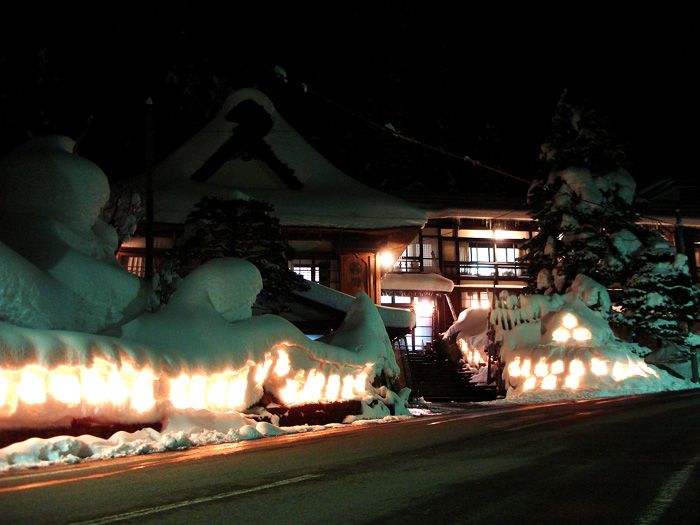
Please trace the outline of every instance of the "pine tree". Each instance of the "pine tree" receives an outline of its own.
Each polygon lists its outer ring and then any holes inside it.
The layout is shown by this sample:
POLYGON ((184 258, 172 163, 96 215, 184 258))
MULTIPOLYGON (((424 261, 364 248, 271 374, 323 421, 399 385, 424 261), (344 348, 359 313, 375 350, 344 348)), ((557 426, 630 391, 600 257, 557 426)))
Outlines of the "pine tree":
POLYGON ((284 239, 278 219, 272 215, 273 208, 269 204, 252 199, 248 200, 239 199, 225 200, 214 197, 204 197, 187 217, 184 233, 177 245, 174 260, 175 271, 182 276, 210 259, 222 257, 233 257, 245 259, 254 264, 262 275, 263 289, 258 298, 262 305, 276 312, 286 309, 294 291, 307 289, 303 278, 290 270, 287 263, 293 252, 284 239))
POLYGON ((558 103, 549 140, 542 147, 541 159, 543 167, 543 177, 533 182, 528 193, 528 204, 539 228, 538 234, 524 245, 526 253, 521 260, 527 264, 530 277, 529 290, 544 293, 564 292, 580 272, 607 286, 620 281, 632 254, 641 244, 636 235, 639 231, 632 208, 635 182, 623 166, 624 156, 621 145, 608 132, 605 120, 594 110, 570 103, 565 91, 558 103))
POLYGON ((643 238, 643 248, 639 250, 630 269, 628 280, 623 283, 620 301, 620 312, 615 315, 613 321, 629 328, 629 338, 645 346, 660 347, 668 343, 683 345, 688 333, 689 325, 694 322, 700 311, 700 290, 693 284, 685 255, 675 253, 674 247, 657 232, 649 230, 643 238))

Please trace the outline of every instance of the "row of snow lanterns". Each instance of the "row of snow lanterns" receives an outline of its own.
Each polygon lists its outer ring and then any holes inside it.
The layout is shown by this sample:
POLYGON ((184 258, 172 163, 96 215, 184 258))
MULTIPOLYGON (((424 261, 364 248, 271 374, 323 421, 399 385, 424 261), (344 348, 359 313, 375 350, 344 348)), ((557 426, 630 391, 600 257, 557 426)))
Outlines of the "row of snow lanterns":
MULTIPOLYGON (((51 370, 32 364, 18 370, 0 370, 0 415, 12 415, 20 405, 37 406, 53 401, 68 407, 74 407, 83 403, 92 406, 112 405, 121 409, 130 409, 142 415, 156 406, 156 374, 149 368, 138 370, 130 363, 122 363, 121 367, 102 359, 95 359, 92 366, 60 366, 51 370)), ((331 374, 327 377, 315 369, 298 371, 293 378, 286 377, 292 372, 287 351, 279 348, 274 364, 270 353, 260 366, 252 362, 241 370, 209 374, 181 375, 175 378, 167 378, 167 399, 178 409, 240 410, 244 408, 249 384, 249 371, 254 370, 251 378, 259 387, 269 378, 283 384, 279 391, 282 402, 289 404, 303 402, 349 400, 366 393, 367 373, 363 371, 356 374, 331 374)))
MULTIPOLYGON (((545 357, 541 357, 533 369, 531 360, 516 356, 508 366, 508 373, 511 378, 525 378, 522 387, 524 391, 533 390, 540 380, 540 387, 544 390, 554 390, 560 386, 560 379, 566 370, 567 366, 562 358, 557 360, 550 365, 545 357)), ((646 377, 651 375, 659 377, 655 371, 642 361, 635 362, 628 358, 628 363, 616 362, 610 367, 607 361, 593 357, 590 361, 588 368, 593 375, 600 377, 609 375, 618 382, 633 376, 646 377)), ((579 326, 579 322, 575 315, 568 313, 562 317, 561 325, 552 332, 552 340, 557 344, 586 343, 592 339, 592 333, 588 328, 579 326)), ((580 386, 581 378, 585 376, 587 372, 586 366, 582 360, 575 358, 568 363, 568 372, 563 381, 563 387, 574 390, 580 386)))

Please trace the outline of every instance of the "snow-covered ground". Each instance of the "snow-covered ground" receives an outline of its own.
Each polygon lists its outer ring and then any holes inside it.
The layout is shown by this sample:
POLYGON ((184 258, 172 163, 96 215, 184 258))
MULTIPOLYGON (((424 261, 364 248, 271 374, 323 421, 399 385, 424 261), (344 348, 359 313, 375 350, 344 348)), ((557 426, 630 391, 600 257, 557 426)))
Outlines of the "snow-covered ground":
POLYGON ((108 439, 104 439, 88 435, 76 436, 58 436, 46 439, 32 438, 0 449, 0 472, 48 466, 58 464, 74 464, 79 462, 189 449, 197 446, 237 442, 281 435, 320 431, 332 428, 393 422, 412 418, 407 415, 366 419, 362 417, 349 416, 344 424, 338 423, 323 425, 303 425, 288 427, 279 427, 266 422, 257 422, 238 413, 215 413, 208 411, 185 411, 173 414, 167 427, 161 433, 149 427, 135 432, 117 432, 108 439))

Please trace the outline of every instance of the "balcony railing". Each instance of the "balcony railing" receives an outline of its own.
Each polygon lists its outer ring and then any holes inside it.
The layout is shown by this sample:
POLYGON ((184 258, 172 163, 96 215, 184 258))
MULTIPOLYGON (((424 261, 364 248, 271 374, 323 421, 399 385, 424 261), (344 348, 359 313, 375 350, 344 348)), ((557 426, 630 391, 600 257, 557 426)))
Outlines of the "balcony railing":
POLYGON ((492 262, 470 261, 451 262, 445 261, 445 277, 456 278, 458 274, 461 279, 470 278, 477 279, 482 278, 505 279, 525 279, 527 276, 526 265, 521 263, 513 262, 492 262))

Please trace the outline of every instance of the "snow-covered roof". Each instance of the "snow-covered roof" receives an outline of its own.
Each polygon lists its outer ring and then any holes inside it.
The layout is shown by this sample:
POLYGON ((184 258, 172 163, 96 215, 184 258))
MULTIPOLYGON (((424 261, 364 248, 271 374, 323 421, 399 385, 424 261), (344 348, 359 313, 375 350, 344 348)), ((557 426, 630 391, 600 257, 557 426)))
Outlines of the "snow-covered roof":
POLYGON ((399 290, 447 292, 448 293, 454 289, 454 282, 436 273, 389 273, 382 278, 381 283, 382 290, 399 290))
MULTIPOLYGON (((310 281, 306 281, 310 288, 305 291, 294 291, 295 294, 320 304, 324 305, 342 312, 347 312, 355 300, 352 296, 310 281)), ((386 328, 404 328, 411 329, 415 324, 415 317, 414 313, 407 309, 389 307, 377 306, 379 314, 386 328)))
POLYGON ((206 195, 231 198, 234 190, 239 190, 255 198, 273 204, 276 215, 284 226, 307 226, 337 228, 379 229, 393 227, 422 226, 427 219, 423 211, 401 200, 368 187, 353 179, 334 166, 315 149, 279 115, 270 99, 258 90, 244 89, 231 94, 219 114, 204 128, 158 165, 154 169, 155 215, 158 222, 182 223, 197 201, 206 195), (257 103, 272 119, 271 129, 261 138, 265 142, 256 146, 271 149, 275 166, 259 160, 255 155, 249 160, 226 157, 223 152, 232 139, 234 129, 240 126, 230 114, 248 100, 257 103), (210 173, 192 178, 209 161, 210 173), (211 159, 218 152, 224 161, 212 164, 211 159))

